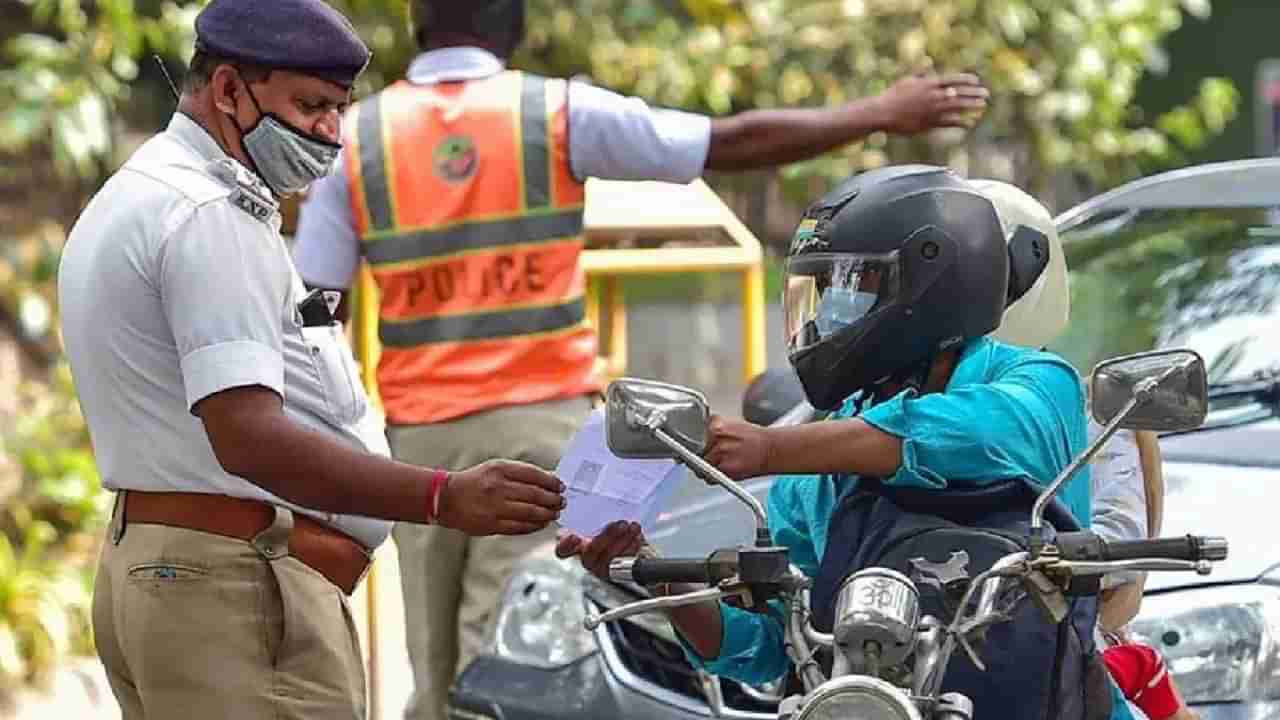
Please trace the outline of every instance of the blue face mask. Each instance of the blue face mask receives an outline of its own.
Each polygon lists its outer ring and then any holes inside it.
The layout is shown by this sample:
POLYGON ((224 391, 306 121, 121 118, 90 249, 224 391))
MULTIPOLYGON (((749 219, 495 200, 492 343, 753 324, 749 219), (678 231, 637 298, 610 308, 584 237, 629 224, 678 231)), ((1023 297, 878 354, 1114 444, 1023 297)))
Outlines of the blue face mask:
POLYGON ((875 293, 861 292, 844 288, 830 287, 821 295, 814 320, 821 337, 825 338, 862 318, 875 304, 877 297, 875 293))

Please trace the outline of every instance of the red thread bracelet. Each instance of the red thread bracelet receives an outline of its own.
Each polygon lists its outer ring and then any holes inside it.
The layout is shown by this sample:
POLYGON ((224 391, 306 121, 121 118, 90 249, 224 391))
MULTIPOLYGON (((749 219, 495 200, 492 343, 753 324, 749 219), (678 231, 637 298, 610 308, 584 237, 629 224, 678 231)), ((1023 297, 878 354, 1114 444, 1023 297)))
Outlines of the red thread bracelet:
POLYGON ((449 472, 442 470, 434 470, 431 477, 427 511, 427 524, 437 524, 439 517, 440 498, 444 488, 447 484, 449 479, 449 472))

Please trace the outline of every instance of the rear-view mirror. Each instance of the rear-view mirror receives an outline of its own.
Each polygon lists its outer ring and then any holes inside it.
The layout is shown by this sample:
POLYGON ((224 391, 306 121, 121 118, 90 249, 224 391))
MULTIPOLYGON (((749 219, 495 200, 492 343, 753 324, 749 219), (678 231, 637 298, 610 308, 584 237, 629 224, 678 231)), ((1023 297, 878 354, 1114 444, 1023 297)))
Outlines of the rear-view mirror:
POLYGON ((1116 358, 1102 362, 1094 369, 1091 382, 1091 405, 1094 418, 1105 426, 1129 409, 1119 424, 1124 429, 1170 432, 1194 429, 1203 423, 1208 409, 1207 375, 1203 359, 1189 348, 1148 352, 1116 358))
POLYGON ((673 458, 678 455, 662 438, 663 434, 696 455, 701 455, 706 448, 710 413, 708 402, 701 393, 686 387, 640 379, 624 378, 611 383, 606 393, 606 440, 611 452, 620 458, 639 459, 673 458))

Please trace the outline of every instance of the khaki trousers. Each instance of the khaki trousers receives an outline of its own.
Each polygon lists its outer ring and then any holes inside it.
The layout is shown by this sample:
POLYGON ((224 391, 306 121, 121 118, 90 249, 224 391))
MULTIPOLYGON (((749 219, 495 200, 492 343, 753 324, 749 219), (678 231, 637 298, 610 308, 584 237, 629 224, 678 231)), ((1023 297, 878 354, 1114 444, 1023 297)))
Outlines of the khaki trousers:
MULTIPOLYGON (((445 720, 449 688, 459 671, 483 651, 496 604, 514 563, 525 553, 555 536, 551 529, 524 536, 469 537, 459 532, 439 527, 399 523, 392 529, 399 559, 405 612, 406 644, 416 684, 405 713, 406 720, 445 720)), ((584 420, 592 405, 587 397, 500 408, 426 426, 389 426, 388 439, 394 458, 427 467, 459 471, 493 458, 520 460, 553 470, 566 444, 584 420)))
POLYGON ((93 622, 98 653, 125 720, 254 720, 301 719, 364 720, 366 709, 366 688, 358 637, 345 594, 317 572, 288 555, 269 561, 248 542, 202 532, 148 524, 127 525, 114 543, 121 520, 118 507, 100 557, 93 602, 93 622))

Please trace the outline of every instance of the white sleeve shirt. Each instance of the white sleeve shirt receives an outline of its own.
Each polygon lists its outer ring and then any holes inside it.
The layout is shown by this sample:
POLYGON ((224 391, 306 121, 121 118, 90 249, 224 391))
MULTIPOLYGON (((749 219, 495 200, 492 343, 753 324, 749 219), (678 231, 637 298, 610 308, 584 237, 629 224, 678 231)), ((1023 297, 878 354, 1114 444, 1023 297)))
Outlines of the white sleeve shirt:
MULTIPOLYGON (((1092 489, 1093 495, 1092 530, 1108 540, 1125 540, 1144 539, 1148 538, 1146 495, 1139 452, 1133 431, 1119 430, 1094 457, 1092 469, 1092 489)), ((1102 429, 1090 420, 1090 438, 1095 438, 1102 429)))
POLYGON ((177 345, 188 410, 210 395, 232 388, 258 384, 284 397, 283 334, 281 320, 290 291, 288 258, 259 221, 225 201, 196 206, 189 217, 161 247, 158 266, 159 289, 163 308, 177 345))
MULTIPOLYGON (((1133 431, 1121 430, 1112 436, 1095 457, 1092 466, 1092 505, 1091 530, 1106 540, 1125 540, 1146 539, 1148 535, 1146 492, 1139 451, 1133 431)), ((1135 581, 1143 575, 1134 571, 1109 574, 1103 578, 1103 587, 1113 587, 1135 581)), ((1090 417, 1089 434, 1091 443, 1100 433, 1102 428, 1090 417)))
MULTIPOLYGON (((569 161, 577 179, 647 180, 688 183, 702 175, 710 146, 711 118, 682 111, 653 108, 639 98, 625 96, 575 80, 568 85, 569 161)), ((349 288, 360 262, 359 241, 351 215, 350 197, 345 172, 339 167, 334 175, 314 183, 302 207, 294 250, 295 262, 305 281, 316 287, 349 288)), ((414 83, 482 78, 502 70, 499 60, 480 48, 448 48, 421 54, 410 67, 408 77, 414 83)))
POLYGON ((624 96, 606 89, 578 82, 570 82, 568 92, 570 164, 575 176, 581 180, 592 177, 613 180, 650 180, 685 184, 701 176, 709 152, 711 119, 707 116, 675 110, 652 108, 640 98, 624 96))
POLYGON ((388 455, 379 418, 371 412, 348 345, 335 325, 304 326, 296 306, 305 294, 279 230, 280 219, 265 196, 256 194, 248 170, 226 157, 211 136, 187 117, 177 113, 167 130, 144 144, 92 199, 71 231, 58 272, 63 338, 104 485, 112 490, 204 492, 263 501, 302 511, 342 530, 372 550, 385 539, 391 524, 375 519, 303 510, 248 480, 225 472, 193 407, 211 395, 237 387, 262 386, 281 396, 285 413, 293 421, 358 450, 388 455))

